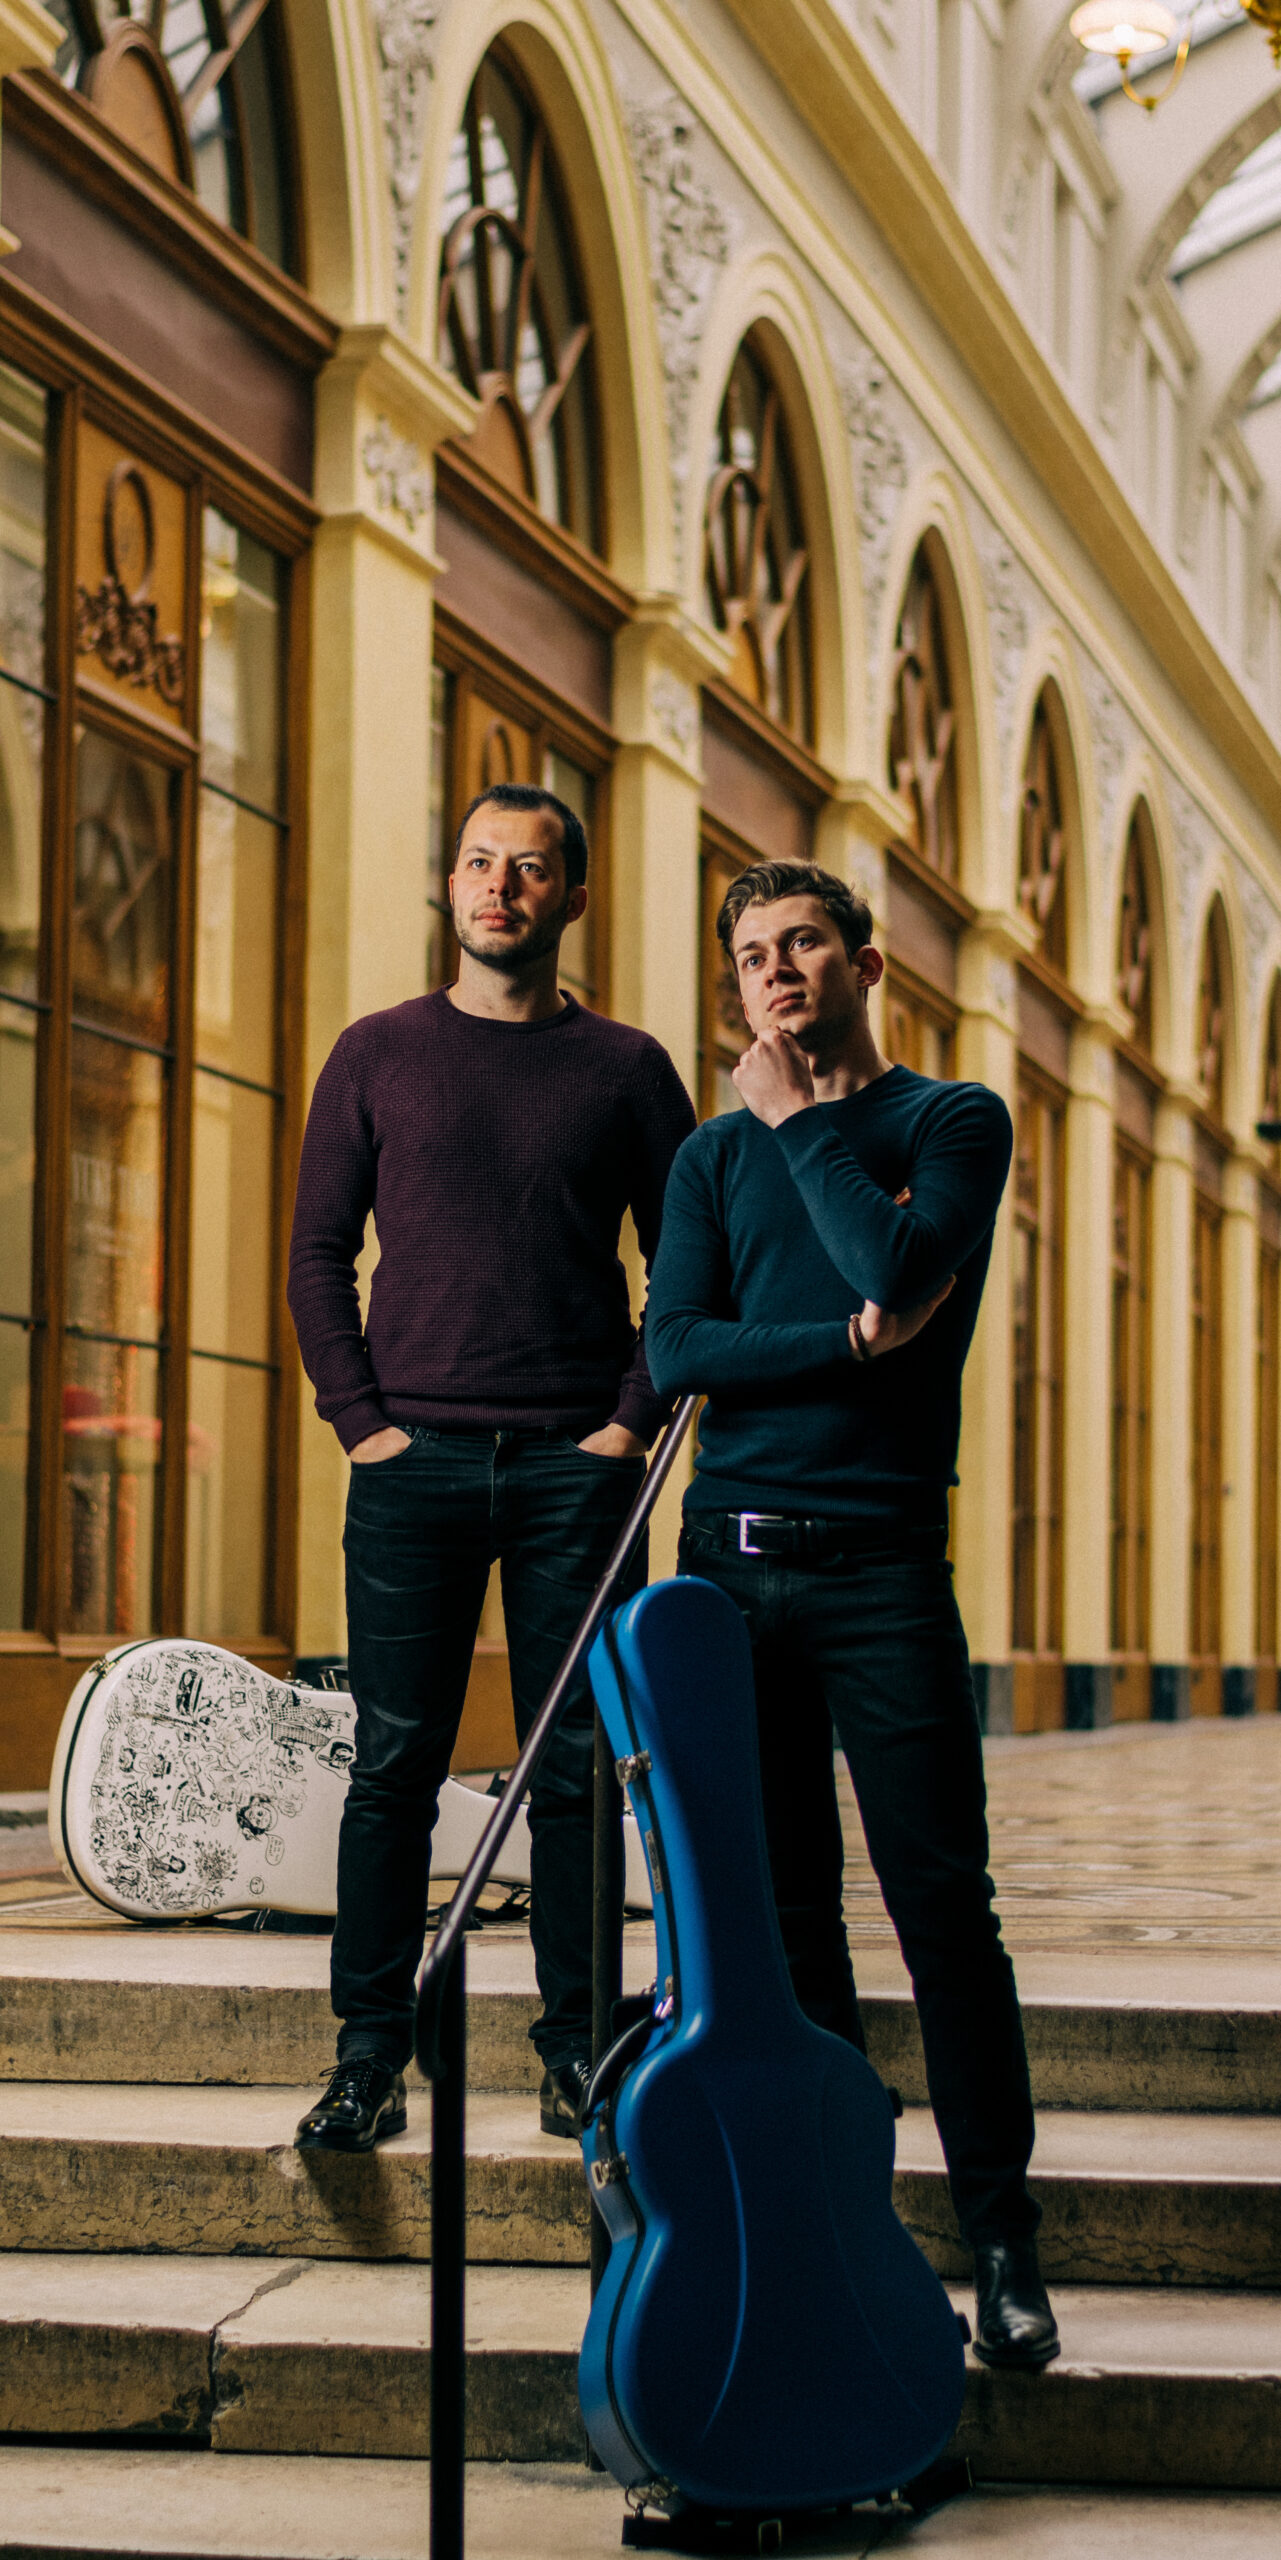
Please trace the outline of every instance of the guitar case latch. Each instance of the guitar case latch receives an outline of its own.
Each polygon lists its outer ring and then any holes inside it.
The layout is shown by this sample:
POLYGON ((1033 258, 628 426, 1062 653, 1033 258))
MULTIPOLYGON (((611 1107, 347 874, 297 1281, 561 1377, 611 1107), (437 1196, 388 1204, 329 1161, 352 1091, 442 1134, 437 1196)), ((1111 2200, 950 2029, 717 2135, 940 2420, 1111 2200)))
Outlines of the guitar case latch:
POLYGON ((594 2159, 590 2164, 589 2173, 591 2184, 598 2192, 626 2178, 628 2174, 628 2162, 624 2153, 619 2152, 602 2159, 594 2159))

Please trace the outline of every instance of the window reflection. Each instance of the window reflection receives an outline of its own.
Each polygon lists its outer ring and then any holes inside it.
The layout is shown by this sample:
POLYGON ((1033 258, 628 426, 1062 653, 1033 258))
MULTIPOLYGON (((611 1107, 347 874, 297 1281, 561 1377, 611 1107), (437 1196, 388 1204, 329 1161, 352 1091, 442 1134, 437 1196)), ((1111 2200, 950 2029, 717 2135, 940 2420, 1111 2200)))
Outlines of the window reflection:
POLYGON ((89 730, 82 734, 78 760, 72 957, 74 1010, 136 1037, 164 1044, 169 1032, 173 843, 171 778, 164 768, 134 750, 89 730))
POLYGON ((160 1444, 160 1354, 138 1347, 72 1338, 66 1344, 63 1397, 64 1493, 61 1625, 70 1632, 131 1636, 149 1633, 155 1622, 155 1582, 160 1444))
POLYGON ((205 779, 264 810, 275 813, 280 807, 282 727, 281 702, 281 562, 255 539, 212 508, 205 509, 202 587, 202 768, 205 779))

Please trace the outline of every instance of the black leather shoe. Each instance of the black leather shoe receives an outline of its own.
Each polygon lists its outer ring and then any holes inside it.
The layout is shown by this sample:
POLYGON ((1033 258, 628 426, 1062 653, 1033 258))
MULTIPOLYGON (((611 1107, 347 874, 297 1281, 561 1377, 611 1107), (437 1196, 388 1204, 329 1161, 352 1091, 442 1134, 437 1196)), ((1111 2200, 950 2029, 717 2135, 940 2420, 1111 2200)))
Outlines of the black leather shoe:
POLYGON ((543 2133, 577 2139, 582 2131, 582 2107, 592 2076, 592 2065, 585 2057, 545 2071, 540 2092, 540 2122, 543 2133))
POLYGON ((975 2250, 976 2295, 975 2354, 991 2367, 1037 2369, 1060 2355, 1059 2333, 1040 2272, 1035 2240, 1021 2239, 1010 2244, 986 2244, 975 2250))
POLYGON ((369 2152, 378 2142, 405 2131, 407 2120, 405 2083, 403 2075, 375 2057, 365 2057, 337 2065, 319 2101, 299 2122, 294 2143, 299 2150, 318 2149, 348 2152, 369 2152))

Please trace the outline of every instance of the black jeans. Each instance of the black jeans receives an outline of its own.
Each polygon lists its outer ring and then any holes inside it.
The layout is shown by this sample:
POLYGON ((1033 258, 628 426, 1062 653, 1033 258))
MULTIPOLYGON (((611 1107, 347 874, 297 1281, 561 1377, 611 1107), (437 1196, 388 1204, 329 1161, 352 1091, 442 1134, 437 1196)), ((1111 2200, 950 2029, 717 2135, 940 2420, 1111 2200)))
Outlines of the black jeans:
POLYGON ((846 1756, 872 1862, 913 1983, 933 2104, 961 2230, 972 2246, 1031 2233, 1041 2217, 1025 2183, 1034 2127, 1022 2025, 1012 1965, 1002 1942, 989 1874, 984 1769, 967 1652, 941 1532, 879 1552, 849 1550, 825 1562, 743 1556, 721 1537, 721 1518, 704 1527, 687 1517, 680 1566, 722 1587, 744 1612, 752 1642, 767 1837, 780 1923, 798 2002, 815 2022, 864 2046, 843 1915, 843 1847, 833 1768, 832 1726, 846 1756))
MULTIPOLYGON (((587 1605, 643 1476, 644 1460, 585 1455, 568 1435, 544 1430, 420 1430, 389 1460, 352 1467, 345 1532, 349 1673, 357 1710, 355 1759, 341 1826, 331 1984, 342 2060, 373 2054, 401 2068, 412 2050, 416 1974, 424 1941, 431 1833, 460 1722, 490 1565, 499 1558, 517 1735, 522 1742, 587 1605)), ((594 1710, 586 1678, 576 1685, 531 1790, 531 1930, 543 2015, 530 2032, 544 2063, 552 2068, 590 2052, 594 1710)), ((627 1588, 644 1579, 643 1546, 627 1588)))

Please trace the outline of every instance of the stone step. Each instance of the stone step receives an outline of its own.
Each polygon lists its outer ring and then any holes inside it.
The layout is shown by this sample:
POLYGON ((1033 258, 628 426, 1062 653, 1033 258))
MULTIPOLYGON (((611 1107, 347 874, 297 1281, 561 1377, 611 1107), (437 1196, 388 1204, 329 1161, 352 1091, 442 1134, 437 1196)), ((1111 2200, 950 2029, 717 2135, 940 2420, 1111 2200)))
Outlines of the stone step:
MULTIPOLYGON (((366 2158, 296 2153, 291 2137, 307 2091, 45 2084, 0 2086, 0 2249, 183 2252, 217 2255, 425 2260, 430 2254, 429 2096, 411 2091, 409 2132, 366 2158)), ((1060 2113, 1041 2116, 1032 2182, 1044 2206, 1043 2259, 1057 2281, 1281 2290, 1281 2119, 1060 2113)), ((587 2201, 577 2145, 541 2135, 529 2098, 484 2094, 468 2104, 468 2249, 476 2262, 574 2265, 587 2255, 587 2201)), ((908 2110, 898 2128, 897 2208, 945 2276, 969 2272, 953 2221, 936 2131, 924 2110, 908 2110)))
MULTIPOLYGON (((211 1930, 143 1931, 121 1928, 62 1932, 0 1928, 0 2080, 76 2080, 295 2086, 322 2079, 332 2062, 334 2028, 328 2000, 328 1941, 211 1930)), ((1020 1967, 1034 2093, 1041 2107, 1263 2113, 1281 2110, 1281 1966, 1253 1964, 1115 1962, 1108 1955, 1090 1966, 1099 1987, 1088 2000, 1079 1996, 1080 1960, 1028 1959, 1020 1967)), ((538 2068, 527 2031, 537 2011, 531 1952, 523 1932, 481 1935, 469 1948, 469 2077, 473 2087, 514 2091, 536 2087, 538 2068)), ((896 1957, 861 1957, 862 1994, 871 2058, 911 2105, 927 2103, 917 2017, 896 1957)), ((633 1925, 625 1938, 625 1987, 637 1990, 653 1976, 653 1935, 633 1925)))
MULTIPOLYGON (((220 2452, 415 2457, 428 2452, 430 2269, 292 2260, 261 2282, 242 2258, 9 2256, 0 2260, 0 2436, 132 2436, 210 2444, 220 2452)), ((1064 2355, 1043 2377, 990 2374, 971 2358, 959 2444, 981 2477, 1281 2490, 1281 2296, 1066 2287, 1056 2293, 1064 2355)), ((585 2270, 478 2266, 468 2282, 468 2451, 473 2460, 574 2461, 583 2447, 576 2393, 577 2355, 589 2299, 585 2270)))
MULTIPOLYGON (((0 2553, 57 2555, 57 2560, 352 2560, 420 2560, 426 2544, 428 2465, 415 2461, 243 2455, 225 2463, 209 2452, 21 2446, 6 2452, 0 2553)), ((1074 2560, 1107 2551, 1125 2552, 1125 2560, 1273 2560, 1281 2541, 1281 2498, 1267 2495, 985 2486, 916 2524, 885 2522, 863 2509, 794 2546, 830 2560, 865 2560, 868 2552, 946 2560, 1074 2560)), ((481 2465, 468 2468, 466 2518, 468 2560, 616 2560, 625 2505, 613 2481, 578 2466, 481 2465)))

